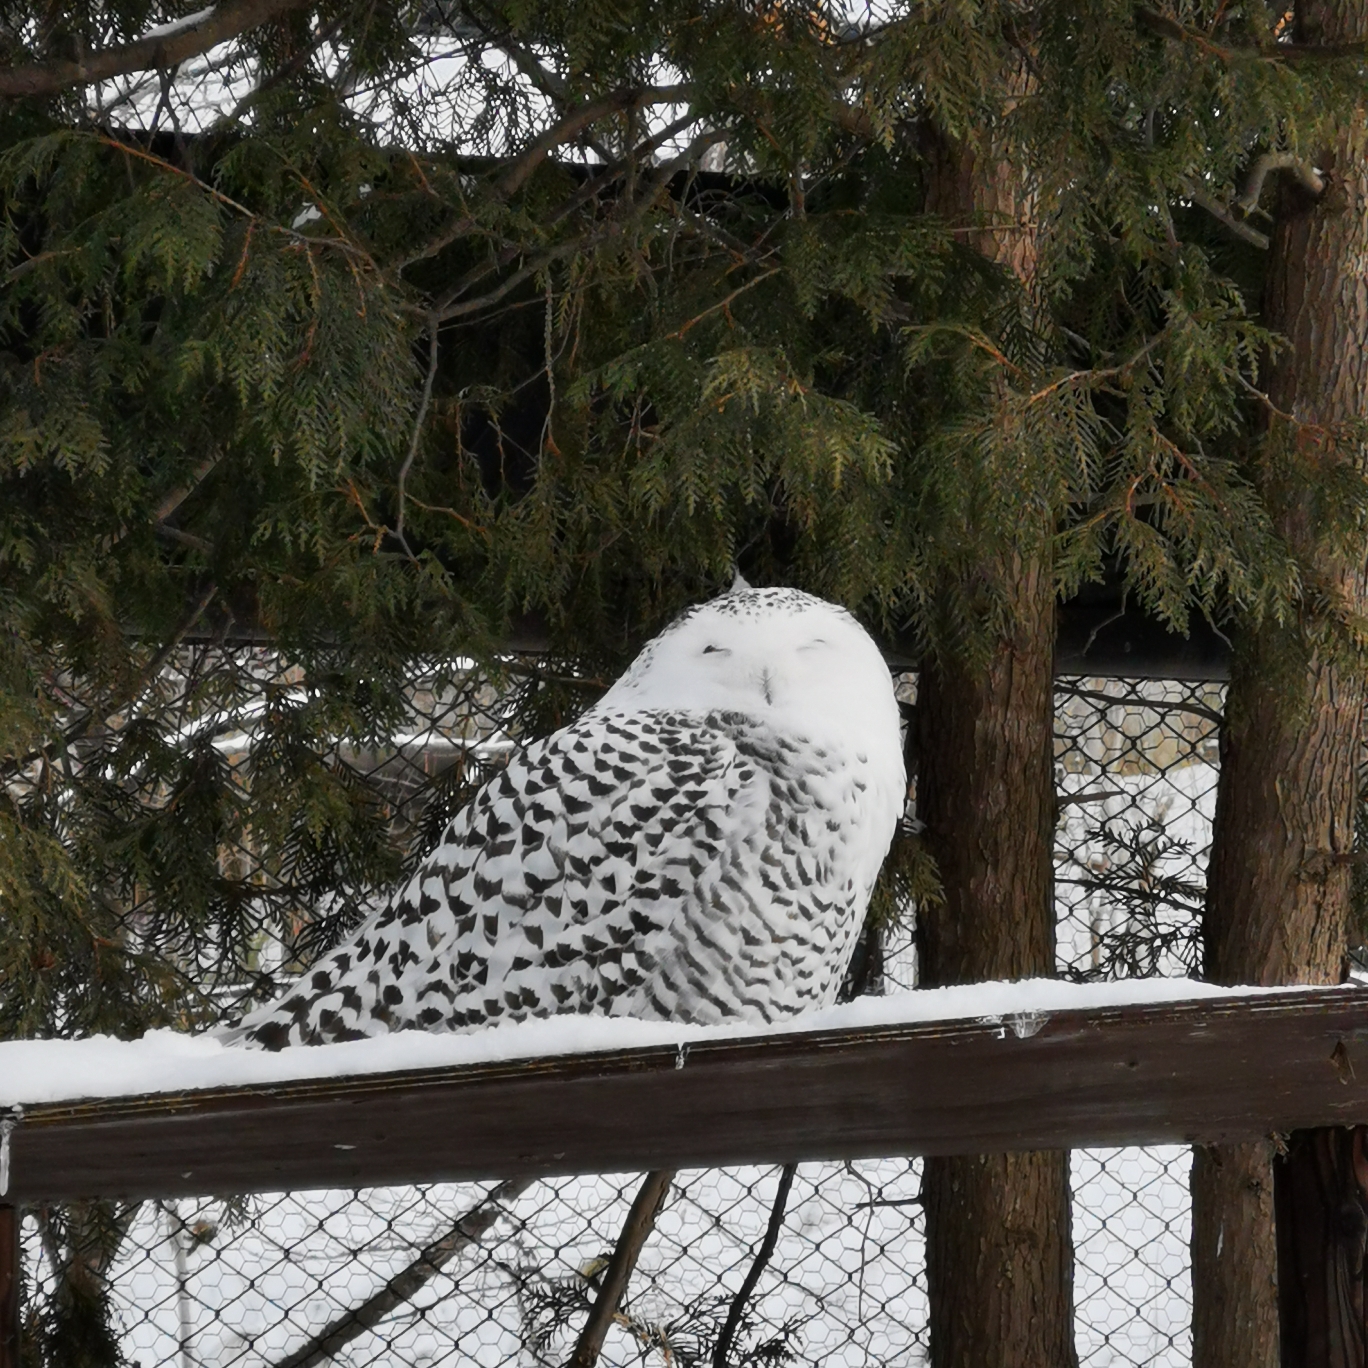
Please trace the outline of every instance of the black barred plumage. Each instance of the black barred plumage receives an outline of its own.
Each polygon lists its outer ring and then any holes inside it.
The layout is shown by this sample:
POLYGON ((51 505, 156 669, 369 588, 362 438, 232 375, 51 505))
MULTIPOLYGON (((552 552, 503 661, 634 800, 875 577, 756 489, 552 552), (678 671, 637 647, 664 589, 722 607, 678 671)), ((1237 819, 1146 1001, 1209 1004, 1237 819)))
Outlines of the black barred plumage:
POLYGON ((797 591, 740 589, 689 611, 646 647, 620 682, 583 718, 513 757, 457 817, 418 873, 347 944, 323 958, 283 999, 252 1014, 227 1037, 267 1048, 345 1040, 406 1028, 452 1031, 565 1011, 708 1023, 737 1019, 774 1021, 833 1000, 905 796, 897 713, 888 672, 868 636, 845 611, 797 591))

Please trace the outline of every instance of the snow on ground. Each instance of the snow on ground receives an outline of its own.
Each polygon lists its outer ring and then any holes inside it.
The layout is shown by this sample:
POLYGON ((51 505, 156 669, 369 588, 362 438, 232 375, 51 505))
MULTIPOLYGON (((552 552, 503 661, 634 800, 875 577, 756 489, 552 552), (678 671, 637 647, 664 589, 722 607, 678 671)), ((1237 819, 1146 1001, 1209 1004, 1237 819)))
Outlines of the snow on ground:
POLYGON ((0 1042, 0 1105, 24 1105, 327 1078, 653 1047, 691 1047, 700 1043, 779 1036, 809 1031, 849 1030, 941 1021, 1000 1021, 1023 1036, 1033 1034, 1046 1017, 1056 1012, 1269 994, 1286 988, 1222 987, 1185 979, 1126 980, 1079 984, 1056 980, 1038 979, 901 992, 866 998, 800 1016, 779 1025, 690 1026, 676 1023, 570 1015, 506 1024, 467 1034, 433 1034, 409 1031, 334 1045, 293 1047, 274 1053, 228 1045, 208 1035, 188 1036, 169 1030, 155 1031, 134 1042, 99 1036, 83 1039, 0 1042))

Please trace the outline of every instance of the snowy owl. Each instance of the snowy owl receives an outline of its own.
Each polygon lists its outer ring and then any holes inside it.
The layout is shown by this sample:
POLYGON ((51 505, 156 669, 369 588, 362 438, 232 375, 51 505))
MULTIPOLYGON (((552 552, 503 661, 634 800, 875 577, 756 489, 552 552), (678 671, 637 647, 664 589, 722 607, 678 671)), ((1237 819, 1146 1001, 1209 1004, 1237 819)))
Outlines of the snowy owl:
POLYGON ((871 638, 846 610, 797 590, 737 588, 683 613, 644 648, 625 674, 580 719, 515 756, 458 814, 417 873, 346 943, 317 962, 283 998, 250 1014, 225 1037, 265 1048, 348 1040, 406 1028, 447 1031, 558 1013, 588 1013, 711 1024, 727 1020, 773 1022, 834 1000, 905 798, 898 711, 888 670, 871 638))

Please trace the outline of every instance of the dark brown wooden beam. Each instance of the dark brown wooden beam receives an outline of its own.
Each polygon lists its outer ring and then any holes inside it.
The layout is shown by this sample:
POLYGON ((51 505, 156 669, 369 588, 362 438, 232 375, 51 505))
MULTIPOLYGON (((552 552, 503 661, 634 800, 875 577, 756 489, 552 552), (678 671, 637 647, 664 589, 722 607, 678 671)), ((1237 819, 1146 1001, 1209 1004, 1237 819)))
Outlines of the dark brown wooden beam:
POLYGON ((1350 988, 1057 1013, 1042 1022, 948 1022, 696 1044, 685 1057, 664 1048, 31 1107, 14 1133, 9 1200, 21 1204, 83 1196, 146 1197, 849 1158, 1145 1143, 1243 1140, 1302 1127, 1368 1123, 1368 988, 1350 988))

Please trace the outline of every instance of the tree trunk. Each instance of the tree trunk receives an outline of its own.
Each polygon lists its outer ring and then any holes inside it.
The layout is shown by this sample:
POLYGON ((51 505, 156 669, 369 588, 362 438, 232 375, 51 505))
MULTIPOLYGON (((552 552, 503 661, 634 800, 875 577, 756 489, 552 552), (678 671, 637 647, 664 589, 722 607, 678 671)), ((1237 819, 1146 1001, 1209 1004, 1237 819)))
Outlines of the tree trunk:
MULTIPOLYGON (((1054 970, 1052 707, 1053 582, 1046 566, 1019 562, 1002 573, 1016 587, 1017 631, 984 669, 952 661, 925 669, 919 687, 917 805, 944 887, 944 903, 918 911, 919 982, 928 985, 1050 974, 1054 970)), ((938 1368, 1058 1368, 1075 1363, 1068 1165, 1064 1151, 928 1158, 924 1168, 931 1362, 938 1368)))
POLYGON ((14 1206, 0 1206, 0 1368, 21 1368, 22 1309, 21 1296, 21 1246, 20 1241, 21 1213, 14 1206))
MULTIPOLYGON (((980 576, 1009 598, 1011 625, 988 662, 942 655, 921 672, 917 710, 917 810, 943 882, 943 902, 918 913, 919 982, 925 986, 1053 974, 1056 965, 1053 889, 1053 662, 1055 594, 1048 552, 1051 528, 1044 519, 1040 527, 1020 529, 1019 550, 980 566, 980 576)), ((922 1186, 926 1218, 931 1361, 935 1368, 1064 1368, 1075 1363, 1068 1158, 1064 1151, 926 1159, 922 1186)), ((959 229, 967 242, 1030 287, 1037 260, 1036 201, 1021 167, 997 148, 970 147, 929 129, 924 140, 928 209, 959 229)), ((1024 63, 1006 77, 1010 96, 1028 94, 1031 79, 1024 63)))
POLYGON ((1365 1155, 1365 1127, 1294 1132, 1285 1161, 1279 1161, 1275 1185, 1280 1286, 1282 1368, 1361 1368, 1368 1360, 1368 1336, 1365 1318, 1365 1238, 1368 1234, 1368 1159, 1365 1155))
MULTIPOLYGON (((1338 982, 1347 941, 1355 802, 1358 788, 1364 687, 1360 671, 1327 648, 1316 622, 1248 625, 1238 636, 1221 745, 1221 766, 1204 929, 1206 977, 1224 983, 1338 982)), ((1264 319, 1290 340, 1269 375, 1271 457, 1257 476, 1280 531, 1301 559, 1310 585, 1362 612, 1366 601, 1362 559, 1344 560, 1328 545, 1312 486, 1319 468, 1360 454, 1335 448, 1334 427, 1368 417, 1368 297, 1361 264, 1368 253, 1368 193, 1362 112, 1317 159, 1327 186, 1317 202, 1286 186, 1271 247, 1264 319)), ((1312 1170, 1339 1141, 1296 1137, 1274 1180, 1267 1146, 1213 1147, 1196 1155, 1193 1172, 1194 1368, 1273 1368, 1279 1358, 1278 1300, 1302 1350, 1283 1344, 1284 1363, 1326 1365, 1345 1361, 1310 1347, 1332 1342, 1316 1324, 1327 1316, 1362 1320, 1362 1305, 1325 1298, 1333 1252, 1323 1233, 1334 1229, 1338 1210, 1315 1195, 1329 1191, 1312 1170), (1274 1188, 1283 1251, 1322 1249, 1324 1278, 1277 1263, 1271 1194, 1274 1188)), ((1302 0, 1295 15, 1300 38, 1318 42, 1359 42, 1368 32, 1366 0, 1302 0)))
POLYGON ((1261 1142, 1241 1145, 1201 1146, 1194 1149, 1191 1182, 1192 1205, 1193 1365, 1249 1365, 1253 1368, 1276 1368, 1278 1337, 1277 1277, 1273 1232, 1274 1187, 1269 1143, 1261 1142))

